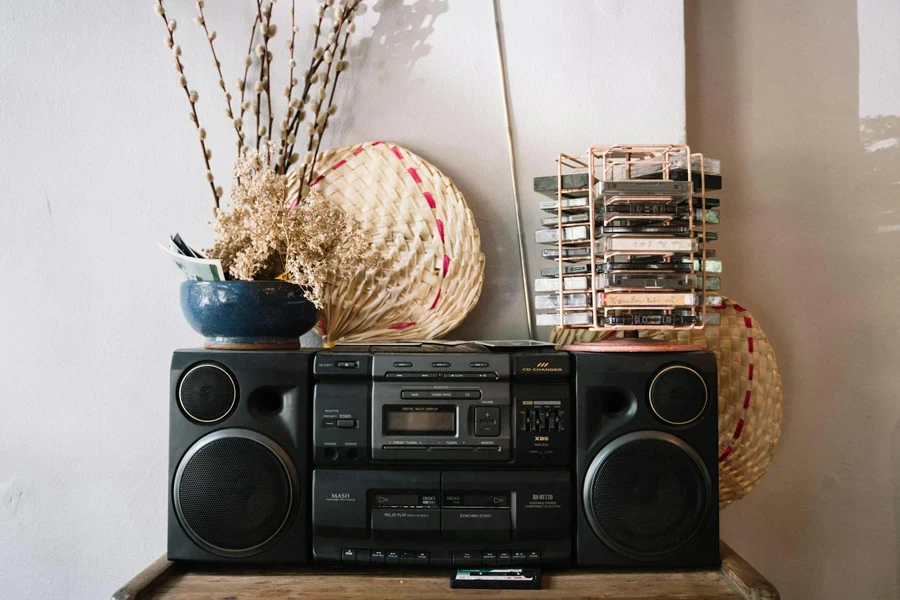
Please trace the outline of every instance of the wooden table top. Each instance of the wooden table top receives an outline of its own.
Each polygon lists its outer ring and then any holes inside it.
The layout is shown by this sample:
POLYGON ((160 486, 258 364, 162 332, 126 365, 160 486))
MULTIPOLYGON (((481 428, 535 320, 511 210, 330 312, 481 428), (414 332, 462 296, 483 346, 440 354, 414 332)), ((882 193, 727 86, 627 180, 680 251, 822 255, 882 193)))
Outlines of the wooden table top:
POLYGON ((319 566, 265 569, 228 566, 204 567, 171 563, 162 557, 113 594, 112 600, 243 600, 346 599, 369 598, 388 600, 434 600, 450 598, 520 598, 572 600, 600 599, 643 600, 681 599, 706 600, 779 599, 778 593, 772 585, 736 553, 722 543, 722 570, 666 572, 604 572, 579 569, 544 571, 542 590, 465 590, 449 588, 450 569, 405 571, 387 570, 364 570, 341 567, 324 567, 319 566))

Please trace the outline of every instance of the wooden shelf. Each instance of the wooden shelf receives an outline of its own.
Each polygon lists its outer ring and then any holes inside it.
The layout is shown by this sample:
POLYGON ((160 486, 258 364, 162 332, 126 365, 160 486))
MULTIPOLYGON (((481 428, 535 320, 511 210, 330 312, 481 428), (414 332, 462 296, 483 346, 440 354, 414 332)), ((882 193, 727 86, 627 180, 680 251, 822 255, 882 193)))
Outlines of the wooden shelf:
POLYGON ((714 571, 648 572, 600 572, 581 569, 545 571, 543 575, 543 589, 538 591, 510 590, 454 590, 449 587, 449 570, 406 571, 364 570, 336 567, 302 567, 269 569, 183 565, 170 562, 163 556, 112 595, 112 600, 254 600, 331 599, 436 600, 450 598, 516 598, 572 600, 600 599, 643 600, 681 599, 702 600, 766 600, 779 598, 777 589, 724 543, 722 547, 723 568, 714 571))

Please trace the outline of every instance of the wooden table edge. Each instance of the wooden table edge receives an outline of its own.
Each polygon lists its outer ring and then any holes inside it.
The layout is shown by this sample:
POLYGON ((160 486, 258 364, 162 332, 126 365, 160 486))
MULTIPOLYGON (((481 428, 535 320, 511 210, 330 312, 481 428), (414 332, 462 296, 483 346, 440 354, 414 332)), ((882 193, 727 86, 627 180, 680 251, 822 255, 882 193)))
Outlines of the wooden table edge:
POLYGON ((775 586, 724 542, 720 541, 720 550, 722 561, 721 570, 731 584, 737 588, 749 600, 780 600, 780 595, 775 586))

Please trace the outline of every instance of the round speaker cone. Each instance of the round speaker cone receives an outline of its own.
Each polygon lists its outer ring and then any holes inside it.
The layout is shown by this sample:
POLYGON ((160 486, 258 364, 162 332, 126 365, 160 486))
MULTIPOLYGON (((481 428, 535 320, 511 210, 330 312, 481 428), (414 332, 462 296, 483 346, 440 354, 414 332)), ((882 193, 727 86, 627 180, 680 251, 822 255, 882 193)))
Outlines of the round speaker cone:
POLYGON ((708 392, 706 384, 702 376, 692 368, 679 365, 673 365, 664 368, 655 375, 650 386, 649 397, 652 410, 659 418, 667 423, 677 425, 688 424, 701 416, 708 402, 708 392))
POLYGON ((191 447, 177 469, 173 491, 176 511, 186 531, 201 546, 218 555, 236 557, 254 555, 272 545, 286 528, 291 512, 295 490, 299 492, 296 472, 287 454, 269 438, 248 430, 229 429, 218 431, 203 438, 191 447))
POLYGON ((625 556, 642 561, 662 560, 676 556, 689 548, 704 531, 712 506, 712 495, 710 478, 700 458, 693 449, 676 437, 661 432, 643 431, 622 436, 607 446, 596 456, 588 469, 583 491, 586 515, 594 532, 606 545, 625 556))
POLYGON ((236 404, 237 400, 237 386, 231 375, 221 366, 210 363, 206 363, 193 367, 184 374, 178 388, 178 401, 185 414, 193 420, 202 423, 213 423, 221 420, 229 414, 236 404))

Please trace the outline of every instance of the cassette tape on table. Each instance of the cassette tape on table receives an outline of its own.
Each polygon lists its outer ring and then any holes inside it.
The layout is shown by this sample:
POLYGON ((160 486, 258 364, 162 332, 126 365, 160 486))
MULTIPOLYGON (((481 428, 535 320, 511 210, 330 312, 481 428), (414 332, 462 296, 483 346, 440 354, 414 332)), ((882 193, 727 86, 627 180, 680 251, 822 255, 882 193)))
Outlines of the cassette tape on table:
POLYGON ((593 146, 587 156, 558 155, 556 176, 535 177, 534 190, 548 197, 538 205, 547 215, 541 219, 542 228, 535 231, 535 242, 544 246, 540 255, 556 264, 541 269, 541 277, 534 282, 537 324, 596 329, 692 328, 715 324, 719 319, 714 309, 722 305, 720 277, 722 266, 710 245, 719 237, 709 227, 720 222, 720 199, 706 197, 709 191, 721 189, 720 161, 693 154, 685 145, 593 146))

